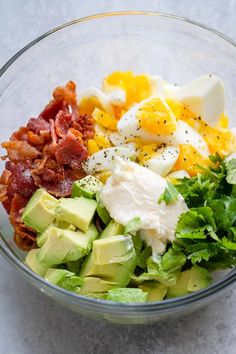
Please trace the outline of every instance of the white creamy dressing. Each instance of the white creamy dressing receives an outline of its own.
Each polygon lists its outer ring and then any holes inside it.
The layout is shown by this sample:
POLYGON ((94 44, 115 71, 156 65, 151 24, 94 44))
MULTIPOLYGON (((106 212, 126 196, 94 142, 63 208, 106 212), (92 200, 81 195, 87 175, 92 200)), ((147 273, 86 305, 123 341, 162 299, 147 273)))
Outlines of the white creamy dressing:
POLYGON ((163 193, 167 185, 166 180, 159 175, 142 166, 130 161, 125 161, 120 158, 116 158, 115 164, 111 175, 108 179, 101 193, 101 200, 113 219, 120 224, 125 225, 135 217, 141 218, 140 231, 140 235, 151 248, 152 246, 153 254, 162 254, 165 250, 165 246, 168 241, 173 241, 175 237, 175 231, 179 216, 188 210, 187 206, 181 194, 175 203, 167 205, 165 202, 158 203, 159 198, 163 193))

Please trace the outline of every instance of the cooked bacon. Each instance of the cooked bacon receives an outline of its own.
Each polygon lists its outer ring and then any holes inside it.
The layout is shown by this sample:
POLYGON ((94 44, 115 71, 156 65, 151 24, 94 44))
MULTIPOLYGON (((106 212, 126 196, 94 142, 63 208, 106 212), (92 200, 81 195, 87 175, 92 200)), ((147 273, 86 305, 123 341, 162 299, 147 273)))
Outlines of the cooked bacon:
POLYGON ((41 155, 41 153, 35 148, 29 144, 25 141, 8 141, 3 143, 2 142, 2 147, 6 149, 8 154, 8 158, 13 161, 20 161, 30 159, 34 159, 41 155))
POLYGON ((55 117, 59 110, 61 110, 63 106, 63 101, 61 100, 56 100, 54 99, 49 102, 49 103, 39 115, 38 117, 39 119, 41 118, 47 121, 48 121, 51 119, 55 120, 55 117))
POLYGON ((70 127, 72 120, 72 115, 68 113, 66 113, 61 110, 61 111, 58 112, 55 119, 55 129, 57 136, 61 137, 62 138, 66 135, 70 127))
POLYGON ((88 139, 93 137, 94 133, 93 120, 90 116, 80 116, 79 113, 76 100, 76 87, 73 81, 69 81, 64 87, 57 87, 53 93, 53 98, 40 114, 37 118, 30 118, 28 122, 27 126, 20 128, 12 134, 10 141, 5 142, 1 145, 7 150, 7 155, 1 158, 6 160, 5 169, 0 179, 0 200, 9 214, 10 220, 15 230, 15 241, 20 248, 27 250, 35 246, 35 241, 36 233, 21 222, 21 213, 26 204, 34 192, 38 187, 44 188, 50 193, 56 197, 65 197, 71 195, 71 188, 74 181, 84 177, 86 173, 81 169, 81 164, 88 156, 88 152, 84 144, 88 139))
POLYGON ((33 132, 39 135, 40 131, 50 131, 50 125, 45 119, 39 118, 31 118, 28 123, 27 126, 28 129, 33 132))
POLYGON ((7 188, 8 194, 11 198, 12 197, 16 194, 18 194, 23 197, 29 199, 30 197, 34 192, 36 188, 34 181, 31 174, 31 163, 28 161, 15 163, 10 161, 9 160, 6 164, 6 168, 10 173, 11 171, 11 175, 9 178, 9 182, 7 188))
POLYGON ((78 169, 81 167, 81 163, 87 159, 88 155, 88 151, 83 144, 80 139, 77 138, 71 134, 69 134, 59 142, 56 147, 55 154, 56 159, 59 164, 68 165, 73 169, 78 169))
POLYGON ((55 183, 54 179, 53 181, 48 181, 44 180, 38 176, 37 177, 39 178, 34 178, 36 185, 45 189, 51 194, 57 197, 63 197, 70 196, 73 182, 84 177, 85 177, 85 172, 82 170, 75 170, 73 171, 69 169, 65 169, 64 172, 64 178, 56 183, 55 183))
POLYGON ((18 130, 12 134, 10 140, 15 141, 27 141, 28 134, 27 136, 29 129, 26 127, 20 127, 19 130, 18 130))
POLYGON ((82 133, 83 137, 83 140, 86 141, 93 138, 95 133, 94 126, 93 118, 87 115, 82 115, 84 116, 79 116, 77 120, 73 122, 72 127, 73 128, 82 133))

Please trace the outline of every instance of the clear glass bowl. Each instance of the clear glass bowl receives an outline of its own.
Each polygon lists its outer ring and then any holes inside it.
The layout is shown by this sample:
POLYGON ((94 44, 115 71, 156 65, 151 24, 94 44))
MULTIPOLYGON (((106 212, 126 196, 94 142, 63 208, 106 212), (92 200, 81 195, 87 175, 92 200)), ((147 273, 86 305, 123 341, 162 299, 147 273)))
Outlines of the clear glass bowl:
MULTIPOLYGON (((25 124, 29 118, 37 115, 49 100, 53 89, 71 79, 77 83, 78 90, 90 86, 100 86, 103 77, 115 70, 131 70, 138 73, 143 72, 162 76, 170 82, 181 84, 202 74, 215 74, 221 77, 226 86, 228 112, 231 119, 235 116, 236 110, 236 48, 233 42, 222 35, 190 21, 172 16, 157 13, 141 12, 124 12, 98 15, 74 21, 53 30, 43 35, 31 43, 14 56, 0 71, 0 102, 1 118, 0 142, 8 138, 12 131, 25 124)), ((23 262, 24 253, 17 248, 12 239, 12 230, 5 211, 0 209, 0 226, 1 230, 0 247, 1 254, 23 275, 40 290, 65 306, 81 314, 95 318, 123 324, 134 323, 149 323, 191 311, 209 302, 232 285, 236 278, 236 271, 233 270, 224 275, 210 287, 206 289, 181 298, 172 299, 161 302, 142 304, 121 304, 92 299, 77 295, 52 285, 42 279, 25 266, 23 262)))

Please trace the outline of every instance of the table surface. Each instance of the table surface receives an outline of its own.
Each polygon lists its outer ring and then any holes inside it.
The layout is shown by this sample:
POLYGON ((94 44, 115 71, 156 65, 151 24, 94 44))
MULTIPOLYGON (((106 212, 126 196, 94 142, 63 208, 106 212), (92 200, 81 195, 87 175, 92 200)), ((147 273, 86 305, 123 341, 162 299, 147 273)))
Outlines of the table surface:
MULTIPOLYGON (((236 304, 234 300, 236 289, 230 292, 220 299, 216 300, 207 308, 178 320, 147 326, 132 327, 128 326, 120 327, 83 318, 63 308, 39 292, 29 284, 0 257, 0 354, 53 354, 94 353, 98 354, 123 353, 131 354, 146 353, 165 353, 232 354, 236 352, 236 323, 235 318, 236 304)), ((58 0, 10 0, 6 1, 0 0, 0 7, 0 67, 22 47, 36 37, 54 27, 70 20, 96 13, 123 10, 145 10, 165 12, 193 19, 218 30, 236 40, 236 29, 235 25, 236 9, 236 0, 199 0, 195 2, 191 0, 152 0, 147 1, 139 0, 68 0, 64 1, 58 0)))

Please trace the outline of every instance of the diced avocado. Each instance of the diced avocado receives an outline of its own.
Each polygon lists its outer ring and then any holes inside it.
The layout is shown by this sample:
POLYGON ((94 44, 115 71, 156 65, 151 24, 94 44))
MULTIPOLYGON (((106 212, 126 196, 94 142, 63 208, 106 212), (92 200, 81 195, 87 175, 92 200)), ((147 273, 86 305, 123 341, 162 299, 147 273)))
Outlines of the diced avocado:
POLYGON ((111 220, 111 218, 107 210, 104 206, 100 198, 100 192, 98 192, 96 193, 97 207, 97 212, 99 216, 105 225, 108 225, 111 220))
POLYGON ((175 285, 168 288, 167 297, 168 298, 178 297, 183 296, 189 294, 188 286, 189 282, 190 274, 191 274, 191 270, 187 270, 182 272, 181 272, 177 281, 175 285))
POLYGON ((167 293, 168 287, 162 284, 155 282, 146 282, 140 285, 139 284, 139 288, 148 293, 148 297, 147 301, 149 302, 156 301, 162 301, 165 297, 167 293))
POLYGON ((43 277, 45 274, 48 268, 48 266, 43 263, 39 261, 38 257, 39 249, 33 249, 28 252, 28 253, 25 260, 25 264, 30 268, 37 274, 43 277))
POLYGON ((44 278, 50 282, 55 285, 57 285, 65 289, 79 293, 80 291, 80 287, 81 287, 83 283, 83 279, 75 275, 74 273, 67 270, 61 269, 57 269, 49 268, 46 273, 44 278))
POLYGON ((80 294, 85 295, 83 294, 98 293, 106 293, 108 290, 113 288, 117 286, 117 283, 112 282, 102 279, 95 277, 84 277, 83 280, 83 284, 80 291, 80 294))
POLYGON ((55 209, 58 204, 58 200, 52 196, 43 189, 38 189, 33 195, 29 201, 25 208, 22 216, 22 220, 26 225, 39 232, 43 232, 53 221, 55 218, 55 209))
POLYGON ((50 225, 46 231, 45 229, 46 236, 46 240, 41 248, 40 248, 38 256, 40 261, 45 264, 51 265, 55 265, 71 261, 75 261, 83 257, 88 254, 92 247, 92 243, 98 236, 98 232, 95 226, 91 224, 87 232, 75 231, 60 229, 54 225, 50 225))
POLYGON ((65 221, 69 223, 74 225, 83 231, 86 232, 92 220, 96 210, 97 204, 95 200, 89 199, 82 197, 77 198, 61 198, 58 205, 56 209, 56 216, 59 221, 65 221))
POLYGON ((82 196, 90 199, 94 198, 96 193, 101 190, 101 189, 103 186, 102 182, 97 178, 91 175, 88 175, 82 179, 79 180, 74 182, 72 186, 72 197, 78 197, 82 196))
POLYGON ((111 220, 104 230, 103 231, 100 236, 101 239, 104 238, 116 235, 120 235, 124 234, 124 226, 115 222, 114 220, 111 220))
POLYGON ((123 263, 135 258, 135 252, 131 236, 118 235, 114 236, 110 236, 109 238, 95 240, 93 243, 93 257, 94 261, 97 265, 101 265, 115 263, 123 263))
POLYGON ((207 287, 211 284, 212 280, 212 279, 207 269, 195 265, 191 268, 189 278, 187 289, 187 290, 191 292, 197 291, 207 287))
POLYGON ((140 303, 146 302, 148 298, 148 294, 147 292, 143 292, 142 289, 134 288, 118 288, 114 289, 108 290, 108 295, 106 299, 112 301, 124 303, 133 303, 142 302, 140 303))
POLYGON ((102 239, 99 239, 100 242, 96 242, 97 240, 93 242, 93 249, 92 253, 88 256, 81 268, 79 275, 82 276, 88 276, 97 277, 117 283, 119 287, 123 287, 127 286, 130 281, 135 268, 137 262, 136 257, 135 251, 132 240, 131 236, 116 235, 118 236, 113 236, 102 239))
POLYGON ((93 254, 89 255, 84 263, 81 268, 81 271, 79 272, 79 276, 90 277, 96 277, 112 282, 116 283, 118 287, 123 287, 127 286, 130 281, 133 270, 132 268, 131 272, 127 267, 122 265, 118 263, 99 265, 95 264, 92 255, 93 254))

